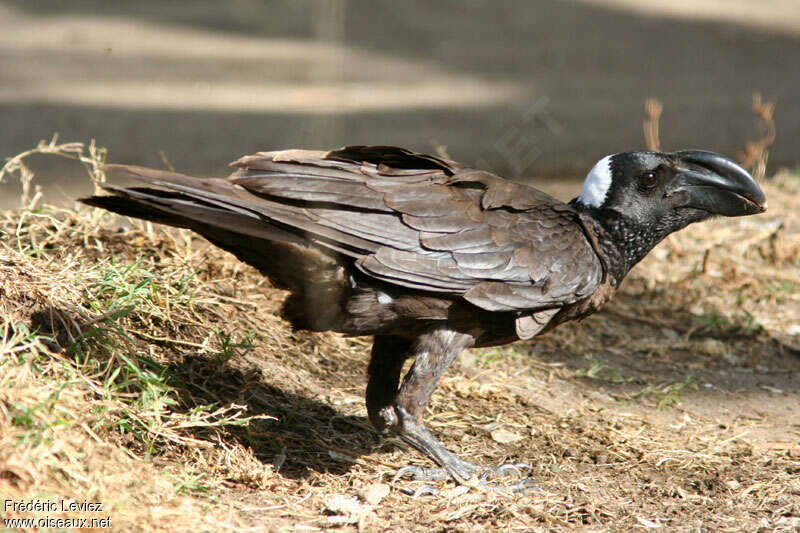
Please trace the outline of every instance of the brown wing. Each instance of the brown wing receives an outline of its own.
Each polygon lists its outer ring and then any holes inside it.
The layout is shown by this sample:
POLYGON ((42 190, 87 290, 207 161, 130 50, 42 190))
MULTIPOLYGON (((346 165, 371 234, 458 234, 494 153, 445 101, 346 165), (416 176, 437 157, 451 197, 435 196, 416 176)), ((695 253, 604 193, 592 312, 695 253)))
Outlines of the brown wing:
MULTIPOLYGON (((573 302, 590 294, 602 277, 602 267, 569 206, 533 188, 514 183, 488 173, 465 168, 458 163, 397 148, 356 146, 330 152, 299 150, 264 152, 242 158, 231 165, 239 169, 226 179, 202 179, 132 167, 111 167, 191 200, 192 210, 213 208, 237 215, 244 231, 265 222, 279 230, 354 258, 356 267, 369 276, 404 287, 461 296, 483 309, 501 311, 546 309, 573 302)), ((204 216, 185 209, 182 216, 204 216)))
POLYGON ((500 311, 545 308, 573 302, 590 294, 602 277, 602 266, 588 242, 571 207, 539 191, 484 172, 467 169, 456 163, 391 147, 353 147, 326 153, 299 150, 261 153, 241 159, 233 164, 240 169, 229 180, 268 201, 298 201, 291 219, 263 211, 266 215, 309 232, 309 236, 356 257, 356 266, 366 274, 394 284, 417 289, 458 294, 483 309, 500 311))

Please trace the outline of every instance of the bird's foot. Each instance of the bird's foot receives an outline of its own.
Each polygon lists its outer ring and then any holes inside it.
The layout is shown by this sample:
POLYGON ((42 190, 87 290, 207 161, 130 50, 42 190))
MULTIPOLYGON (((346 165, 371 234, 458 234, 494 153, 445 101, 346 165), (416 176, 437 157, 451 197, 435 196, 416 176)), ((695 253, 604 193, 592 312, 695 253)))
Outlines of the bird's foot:
MULTIPOLYGON (((407 466, 399 469, 394 478, 396 480, 409 477, 416 481, 440 481, 453 478, 463 486, 477 489, 486 492, 495 492, 507 494, 526 494, 538 489, 534 482, 529 478, 513 483, 505 484, 490 484, 487 480, 523 475, 523 471, 531 469, 530 465, 523 463, 513 463, 505 464, 494 467, 482 467, 459 459, 446 467, 436 468, 426 468, 415 466, 407 466)), ((425 494, 438 494, 439 490, 432 486, 427 484, 410 493, 416 498, 425 494)))
POLYGON ((410 465, 399 469, 395 475, 395 479, 406 477, 419 481, 438 481, 453 478, 465 482, 473 477, 483 481, 490 479, 522 475, 523 470, 530 470, 531 466, 526 463, 508 463, 493 467, 486 467, 475 465, 466 461, 459 460, 448 465, 448 467, 427 468, 410 465))
MULTIPOLYGON (((528 479, 506 486, 487 483, 488 479, 522 475, 522 470, 530 470, 531 466, 524 463, 505 464, 495 467, 483 467, 464 460, 446 449, 438 442, 424 425, 413 418, 402 407, 394 406, 399 437, 404 441, 423 453, 440 466, 439 468, 425 468, 413 466, 403 467, 397 473, 394 479, 410 476, 419 481, 438 481, 452 479, 461 485, 481 490, 507 493, 524 494, 536 488, 532 480, 528 479)), ((428 493, 433 491, 425 489, 428 493)))

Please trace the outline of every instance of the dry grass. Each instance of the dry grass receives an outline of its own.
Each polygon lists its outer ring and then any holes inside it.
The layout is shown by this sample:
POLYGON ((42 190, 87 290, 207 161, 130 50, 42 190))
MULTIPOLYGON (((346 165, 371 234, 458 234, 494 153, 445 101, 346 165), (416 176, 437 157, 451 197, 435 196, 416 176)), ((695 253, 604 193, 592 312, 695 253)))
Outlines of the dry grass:
MULTIPOLYGON (((744 147, 737 155, 738 162, 746 169, 759 181, 765 180, 770 147, 776 139, 776 128, 774 120, 775 102, 769 101, 763 101, 760 93, 754 93, 751 110, 756 119, 756 137, 746 142, 744 147)), ((663 109, 663 103, 658 98, 647 98, 644 104, 643 134, 646 148, 653 151, 661 151, 661 146, 659 128, 659 124, 663 109)))
POLYGON ((747 142, 739 157, 742 165, 750 171, 759 181, 765 177, 769 152, 768 148, 772 145, 776 137, 776 129, 773 117, 775 108, 775 102, 762 100, 761 94, 755 93, 753 97, 752 111, 756 118, 757 137, 747 142))
POLYGON ((569 324, 535 342, 464 354, 441 384, 427 420, 445 444, 478 462, 528 461, 540 490, 524 497, 505 497, 440 482, 438 495, 408 496, 403 489, 418 489, 418 482, 392 480, 395 470, 407 463, 428 464, 400 443, 382 441, 370 430, 362 400, 368 341, 292 330, 274 314, 285 294, 271 288, 256 272, 190 234, 117 218, 95 210, 22 209, 4 214, 0 228, 0 496, 16 500, 61 499, 100 501, 117 530, 370 530, 632 530, 793 530, 800 526, 800 179, 786 172, 765 187, 771 211, 759 217, 719 220, 693 227, 668 239, 636 269, 614 303, 581 324, 569 324), (357 499, 360 491, 386 483, 392 490, 373 506, 357 499))
POLYGON ((663 111, 663 105, 658 99, 652 98, 647 98, 644 105, 645 111, 645 118, 643 122, 643 133, 647 149, 653 151, 660 151, 660 146, 659 123, 660 117, 663 111))

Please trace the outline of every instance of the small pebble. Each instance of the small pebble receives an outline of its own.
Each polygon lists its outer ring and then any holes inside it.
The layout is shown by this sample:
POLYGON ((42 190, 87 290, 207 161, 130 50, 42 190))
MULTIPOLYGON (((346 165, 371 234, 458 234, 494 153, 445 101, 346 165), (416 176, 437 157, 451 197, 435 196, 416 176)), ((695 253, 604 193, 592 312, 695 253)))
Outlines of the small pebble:
POLYGON ((360 504, 355 498, 351 498, 342 494, 329 494, 323 499, 323 503, 325 506, 325 510, 335 514, 350 516, 358 516, 363 514, 369 509, 360 504))
POLYGON ((223 296, 229 297, 233 297, 235 293, 235 290, 233 285, 227 282, 221 282, 217 284, 216 290, 217 288, 217 293, 223 296))
POLYGON ((726 347, 724 343, 716 339, 708 338, 699 343, 698 349, 707 355, 719 357, 724 355, 726 351, 726 347))
POLYGON ((490 434, 492 439, 499 443, 503 444, 507 444, 511 443, 516 442, 523 439, 523 436, 512 432, 502 428, 494 430, 490 434))
POLYGON ((735 490, 739 489, 741 485, 738 481, 734 479, 730 479, 725 482, 725 486, 729 489, 731 490, 735 490))
POLYGON ((390 485, 378 483, 370 485, 362 489, 358 492, 358 496, 365 502, 374 506, 379 504, 390 492, 390 485))
POLYGON ((738 366, 741 362, 740 358, 734 354, 729 352, 726 352, 722 354, 722 359, 723 359, 729 364, 733 366, 738 366))

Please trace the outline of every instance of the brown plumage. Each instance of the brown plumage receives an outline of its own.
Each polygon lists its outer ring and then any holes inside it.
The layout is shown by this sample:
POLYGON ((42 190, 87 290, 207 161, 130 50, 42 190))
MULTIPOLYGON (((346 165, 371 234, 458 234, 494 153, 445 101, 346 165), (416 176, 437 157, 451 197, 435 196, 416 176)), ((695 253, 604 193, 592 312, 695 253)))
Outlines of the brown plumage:
MULTIPOLYGON (((294 150, 257 153, 232 163, 236 170, 228 178, 204 179, 134 166, 107 165, 107 175, 134 178, 145 186, 128 188, 104 185, 111 195, 82 199, 86 203, 122 214, 191 229, 260 270, 273 284, 290 292, 282 313, 295 327, 316 330, 333 330, 352 335, 375 335, 367 392, 368 413, 376 428, 394 432, 437 462, 448 475, 463 481, 480 470, 446 451, 422 425, 422 413, 440 376, 463 348, 505 343, 533 337, 565 321, 588 315, 610 298, 627 270, 667 233, 710 214, 683 205, 686 220, 672 221, 632 251, 617 242, 620 225, 595 206, 561 202, 535 189, 443 159, 397 148, 356 146, 329 152, 294 150), (415 357, 413 367, 397 389, 404 359, 415 357)), ((678 155, 657 154, 677 166, 678 155)))

